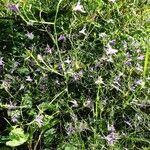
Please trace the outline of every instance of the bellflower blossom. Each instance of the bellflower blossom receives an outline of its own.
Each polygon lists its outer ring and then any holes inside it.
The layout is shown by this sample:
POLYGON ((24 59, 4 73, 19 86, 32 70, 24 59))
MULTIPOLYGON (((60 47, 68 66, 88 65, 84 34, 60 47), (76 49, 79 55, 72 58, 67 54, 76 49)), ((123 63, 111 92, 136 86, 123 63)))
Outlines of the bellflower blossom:
POLYGON ((73 103, 72 107, 78 107, 79 106, 76 100, 71 101, 72 105, 73 103))
POLYGON ((109 134, 105 137, 107 138, 105 138, 108 143, 108 145, 113 145, 117 139, 118 139, 117 134, 115 131, 115 129, 112 125, 111 127, 108 127, 109 134))
POLYGON ((19 10, 19 4, 9 4, 8 7, 9 9, 15 12, 18 12, 19 10))
POLYGON ((81 79, 83 75, 83 71, 82 70, 77 73, 75 73, 73 74, 73 78, 76 82, 77 81, 81 79))
POLYGON ((3 57, 0 57, 0 66, 4 66, 4 64, 3 57))
POLYGON ((68 57, 67 60, 64 61, 64 63, 70 64, 72 62, 68 57))
POLYGON ((20 118, 21 117, 17 114, 16 114, 12 116, 11 117, 11 121, 15 123, 18 122, 18 121, 20 118))
POLYGON ((26 76, 26 81, 32 82, 33 81, 31 77, 30 76, 26 76))
POLYGON ((34 36, 32 32, 27 32, 26 36, 31 40, 35 37, 34 36))
POLYGON ((107 44, 106 53, 108 55, 112 55, 117 53, 119 51, 117 49, 113 49, 110 45, 111 44, 107 44))
POLYGON ((78 32, 81 34, 86 35, 85 30, 86 32, 86 27, 82 27, 84 28, 78 32))
POLYGON ((144 55, 142 54, 136 58, 139 60, 144 60, 144 55))
POLYGON ((50 47, 47 43, 46 49, 45 47, 46 52, 51 54, 52 52, 52 48, 50 48, 50 47))
POLYGON ((37 117, 36 115, 35 122, 41 127, 43 123, 43 120, 44 116, 42 115, 38 115, 37 117))
POLYGON ((72 123, 68 123, 66 126, 66 131, 69 136, 73 134, 75 132, 75 128, 73 127, 72 123))
POLYGON ((63 43, 65 40, 65 36, 64 35, 60 35, 58 39, 58 41, 63 43))
POLYGON ((73 7, 73 11, 84 13, 85 13, 85 11, 83 7, 84 6, 80 4, 80 1, 78 1, 78 2, 74 8, 73 7))
POLYGON ((99 76, 97 80, 96 79, 95 84, 102 85, 100 84, 104 84, 103 80, 101 76, 99 76))

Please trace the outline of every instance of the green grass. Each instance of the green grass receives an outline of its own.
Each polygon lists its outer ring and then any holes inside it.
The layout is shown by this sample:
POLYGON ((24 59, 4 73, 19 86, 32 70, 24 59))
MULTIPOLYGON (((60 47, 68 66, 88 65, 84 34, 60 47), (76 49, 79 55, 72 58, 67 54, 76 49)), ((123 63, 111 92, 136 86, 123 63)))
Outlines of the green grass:
POLYGON ((150 4, 148 0, 128 0, 124 1, 118 0, 114 2, 110 0, 82 0, 78 4, 76 0, 68 1, 70 0, 27 0, 15 1, 2 0, 0 3, 0 27, 1 31, 0 38, 0 146, 0 150, 5 150, 9 149, 18 150, 51 150, 55 149, 62 150, 123 150, 127 149, 132 150, 146 150, 150 149, 150 116, 150 69, 149 22, 150 4), (79 5, 78 11, 75 11, 77 5, 79 5))

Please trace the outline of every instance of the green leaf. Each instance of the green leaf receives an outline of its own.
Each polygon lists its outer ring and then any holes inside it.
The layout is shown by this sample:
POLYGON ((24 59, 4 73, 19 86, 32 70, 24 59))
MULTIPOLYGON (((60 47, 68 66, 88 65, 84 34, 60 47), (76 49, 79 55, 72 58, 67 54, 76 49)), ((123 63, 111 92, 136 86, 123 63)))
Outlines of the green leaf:
POLYGON ((6 144, 7 146, 14 147, 19 146, 26 142, 28 139, 29 135, 24 133, 23 129, 22 128, 18 128, 14 127, 12 131, 11 131, 9 135, 10 141, 7 141, 6 144))
POLYGON ((17 71, 21 74, 28 74, 29 72, 28 68, 24 67, 20 67, 22 68, 18 68, 17 71))

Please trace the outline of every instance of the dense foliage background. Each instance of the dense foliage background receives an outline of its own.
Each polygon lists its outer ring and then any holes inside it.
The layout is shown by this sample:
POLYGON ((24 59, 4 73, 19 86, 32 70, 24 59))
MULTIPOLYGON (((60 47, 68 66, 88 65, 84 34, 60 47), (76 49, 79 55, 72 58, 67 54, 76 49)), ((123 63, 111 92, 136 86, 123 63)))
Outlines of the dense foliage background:
POLYGON ((150 150, 150 44, 150 4, 149 0, 85 0, 78 1, 74 0, 1 0, 0 3, 0 100, 0 150, 85 150, 113 150, 150 150))

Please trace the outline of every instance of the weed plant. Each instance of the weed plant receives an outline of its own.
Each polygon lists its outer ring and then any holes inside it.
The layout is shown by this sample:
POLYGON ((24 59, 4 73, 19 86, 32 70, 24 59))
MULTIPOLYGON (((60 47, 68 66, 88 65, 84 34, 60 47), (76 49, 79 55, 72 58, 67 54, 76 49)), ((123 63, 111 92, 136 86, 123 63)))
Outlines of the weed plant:
POLYGON ((104 150, 150 150, 150 44, 150 0, 144 0, 60 0, 1 0, 0 3, 0 105, 0 150, 104 150))

